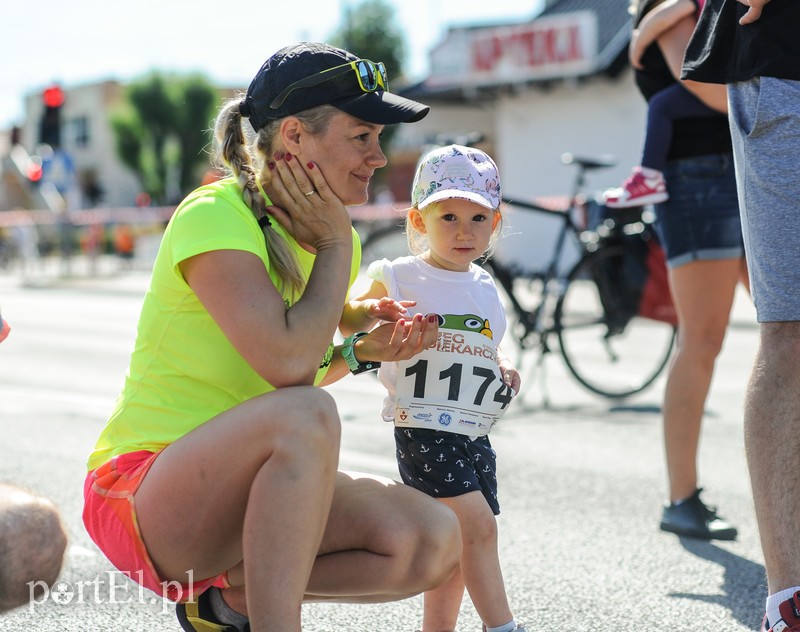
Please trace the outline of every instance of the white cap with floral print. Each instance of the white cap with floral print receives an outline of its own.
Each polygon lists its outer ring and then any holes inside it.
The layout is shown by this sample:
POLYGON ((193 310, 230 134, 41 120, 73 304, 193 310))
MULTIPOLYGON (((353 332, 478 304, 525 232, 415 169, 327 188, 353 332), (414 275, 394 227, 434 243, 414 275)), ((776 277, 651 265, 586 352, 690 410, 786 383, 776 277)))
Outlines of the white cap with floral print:
POLYGON ((460 198, 469 200, 491 209, 497 209, 501 201, 499 174, 495 163, 488 154, 478 149, 454 144, 432 150, 423 157, 418 165, 412 188, 412 205, 421 210, 433 202, 454 198, 460 198))

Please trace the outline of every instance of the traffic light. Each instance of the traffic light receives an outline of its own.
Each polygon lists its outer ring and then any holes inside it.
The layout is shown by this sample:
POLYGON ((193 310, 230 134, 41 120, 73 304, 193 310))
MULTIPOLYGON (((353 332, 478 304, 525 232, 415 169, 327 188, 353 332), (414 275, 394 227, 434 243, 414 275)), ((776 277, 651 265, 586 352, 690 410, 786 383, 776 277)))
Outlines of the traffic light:
POLYGON ((41 157, 37 156, 31 156, 28 160, 26 166, 26 175, 31 183, 37 184, 41 181, 43 174, 43 166, 41 157))
POLYGON ((39 143, 50 145, 54 149, 59 147, 61 143, 61 108, 64 102, 64 94, 62 88, 56 84, 54 84, 45 89, 42 95, 44 110, 40 123, 39 143))

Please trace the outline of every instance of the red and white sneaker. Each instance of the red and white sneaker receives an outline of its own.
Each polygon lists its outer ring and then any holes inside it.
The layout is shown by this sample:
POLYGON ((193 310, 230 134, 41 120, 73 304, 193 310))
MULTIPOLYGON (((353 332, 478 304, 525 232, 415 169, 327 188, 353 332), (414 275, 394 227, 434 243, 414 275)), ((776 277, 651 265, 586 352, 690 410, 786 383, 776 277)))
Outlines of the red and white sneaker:
POLYGON ((605 205, 611 208, 625 208, 664 202, 669 198, 663 174, 659 171, 642 167, 635 167, 631 175, 623 183, 621 187, 607 190, 604 194, 605 205))
POLYGON ((782 602, 779 606, 779 610, 781 618, 776 622, 770 624, 765 614, 762 624, 761 632, 800 632, 800 590, 794 594, 792 598, 782 602))
POLYGON ((9 324, 0 317, 0 343, 7 337, 9 333, 11 328, 10 328, 9 324))

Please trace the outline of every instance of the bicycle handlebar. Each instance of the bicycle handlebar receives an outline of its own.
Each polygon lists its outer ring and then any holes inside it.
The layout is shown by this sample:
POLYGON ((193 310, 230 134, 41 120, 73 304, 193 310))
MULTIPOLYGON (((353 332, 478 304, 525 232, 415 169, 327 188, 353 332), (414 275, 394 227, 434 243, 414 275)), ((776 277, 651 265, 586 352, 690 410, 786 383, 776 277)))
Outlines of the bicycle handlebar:
POLYGON ((521 208, 523 209, 555 215, 562 216, 570 210, 568 205, 563 208, 557 209, 547 207, 533 202, 520 200, 504 197, 502 197, 502 202, 507 205, 521 208))
POLYGON ((566 201, 558 208, 549 207, 533 201, 516 200, 508 197, 503 197, 502 202, 511 206, 516 206, 523 209, 554 215, 561 215, 568 214, 581 196, 585 182, 585 172, 589 171, 614 167, 618 163, 613 155, 605 155, 594 157, 577 156, 571 153, 567 152, 562 154, 561 159, 563 164, 577 166, 577 171, 573 186, 573 191, 571 197, 564 196, 566 201))
POLYGON ((592 158, 588 157, 579 157, 568 152, 561 155, 562 164, 568 165, 575 164, 582 170, 591 170, 609 168, 616 166, 617 162, 614 156, 609 155, 605 155, 592 158))

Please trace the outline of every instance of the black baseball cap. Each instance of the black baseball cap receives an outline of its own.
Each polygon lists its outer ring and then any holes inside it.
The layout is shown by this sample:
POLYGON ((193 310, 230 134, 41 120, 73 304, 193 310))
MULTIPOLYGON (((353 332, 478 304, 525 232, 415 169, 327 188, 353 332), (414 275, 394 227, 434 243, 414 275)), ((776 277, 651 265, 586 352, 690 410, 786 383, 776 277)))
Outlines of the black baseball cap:
POLYGON ((320 105, 329 104, 351 115, 367 122, 384 125, 419 121, 428 114, 430 107, 384 90, 364 92, 360 86, 355 73, 346 73, 317 85, 292 90, 280 104, 275 103, 277 97, 288 87, 299 80, 359 59, 347 51, 322 43, 304 42, 285 47, 274 54, 264 63, 250 84, 241 107, 242 116, 247 117, 256 131, 264 127, 267 123, 320 105))

